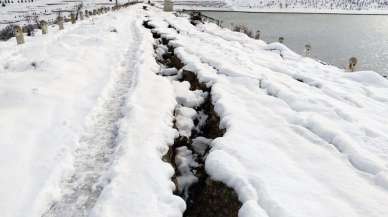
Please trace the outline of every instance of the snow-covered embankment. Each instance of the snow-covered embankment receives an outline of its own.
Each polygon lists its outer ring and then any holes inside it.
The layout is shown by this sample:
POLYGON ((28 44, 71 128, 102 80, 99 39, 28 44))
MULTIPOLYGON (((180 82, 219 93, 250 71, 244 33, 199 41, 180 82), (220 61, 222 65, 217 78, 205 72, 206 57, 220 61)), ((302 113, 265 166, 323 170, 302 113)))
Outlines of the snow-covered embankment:
POLYGON ((212 215, 250 217, 311 217, 347 216, 358 217, 388 217, 388 153, 387 119, 388 111, 388 82, 375 72, 346 73, 342 70, 296 54, 280 43, 268 44, 211 24, 191 25, 187 17, 180 17, 152 8, 145 12, 140 5, 66 26, 62 33, 50 28, 50 35, 27 38, 26 44, 19 46, 12 40, 0 44, 0 87, 1 107, 0 142, 2 149, 0 156, 1 182, 0 206, 4 217, 25 216, 145 216, 183 216, 205 216, 216 209, 221 210, 212 215), (142 24, 147 19, 155 38, 142 24))
POLYGON ((172 113, 175 106, 175 100, 172 85, 165 79, 156 76, 158 67, 153 56, 152 39, 142 27, 143 13, 140 5, 135 7, 92 18, 73 25, 68 24, 62 32, 50 27, 49 34, 26 38, 26 44, 17 47, 14 40, 1 43, 0 83, 1 109, 2 118, 0 126, 1 162, 1 189, 0 202, 3 216, 89 216, 94 209, 95 215, 110 216, 134 215, 139 216, 180 216, 185 206, 182 199, 172 194, 173 184, 170 179, 173 174, 172 167, 160 160, 168 147, 168 143, 173 143, 175 132, 172 127, 172 113), (152 99, 164 99, 162 103, 152 99))
POLYGON ((158 33, 170 41, 169 45, 175 47, 174 52, 185 65, 183 69, 195 72, 200 82, 210 85, 212 98, 215 110, 221 116, 221 127, 226 129, 225 135, 212 141, 210 152, 206 160, 206 170, 212 179, 220 181, 235 189, 243 205, 239 212, 239 216, 309 216, 312 212, 316 216, 385 216, 388 212, 386 201, 388 197, 387 188, 387 152, 388 144, 386 115, 388 111, 388 82, 375 72, 365 72, 347 73, 335 67, 323 65, 311 59, 299 56, 280 44, 269 44, 251 39, 240 33, 234 33, 211 24, 192 26, 187 19, 167 15, 161 16, 155 15, 152 19, 158 33))

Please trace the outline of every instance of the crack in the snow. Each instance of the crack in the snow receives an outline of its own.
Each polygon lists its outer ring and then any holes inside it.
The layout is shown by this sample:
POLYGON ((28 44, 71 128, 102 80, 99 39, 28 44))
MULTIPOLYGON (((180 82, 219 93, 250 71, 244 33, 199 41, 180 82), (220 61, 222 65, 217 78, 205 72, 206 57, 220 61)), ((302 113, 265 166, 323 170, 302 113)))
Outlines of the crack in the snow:
MULTIPOLYGON (((218 115, 214 110, 211 98, 211 87, 207 87, 206 84, 199 82, 196 74, 190 71, 183 69, 184 65, 179 58, 175 55, 174 48, 169 45, 169 39, 162 37, 160 33, 156 31, 152 31, 153 35, 156 40, 155 50, 161 49, 164 52, 157 52, 157 61, 162 65, 170 68, 161 71, 162 75, 167 76, 174 81, 187 82, 191 83, 188 91, 201 91, 206 94, 202 103, 192 108, 184 107, 188 105, 179 104, 177 107, 178 112, 175 113, 175 127, 179 132, 178 116, 182 119, 181 109, 187 109, 195 113, 192 130, 188 137, 185 133, 179 135, 175 140, 174 144, 164 158, 174 166, 176 173, 173 178, 177 186, 176 193, 186 200, 187 208, 183 215, 185 217, 203 217, 207 216, 218 217, 233 217, 238 215, 241 204, 236 193, 233 189, 227 187, 224 183, 212 180, 206 172, 205 167, 205 160, 210 150, 210 145, 211 140, 224 135, 225 129, 220 129, 220 119, 218 115), (192 162, 187 165, 181 162, 192 162)), ((145 28, 154 29, 146 20, 143 24, 145 28)), ((174 28, 171 24, 168 28, 174 28)))

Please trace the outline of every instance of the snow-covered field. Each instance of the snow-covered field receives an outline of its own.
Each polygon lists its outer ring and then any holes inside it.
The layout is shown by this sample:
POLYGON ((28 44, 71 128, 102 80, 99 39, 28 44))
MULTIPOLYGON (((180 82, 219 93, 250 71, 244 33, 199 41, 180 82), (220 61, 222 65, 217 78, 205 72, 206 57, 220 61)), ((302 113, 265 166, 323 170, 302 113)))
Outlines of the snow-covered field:
MULTIPOLYGON (((150 20, 154 32, 169 40, 169 44, 184 65, 183 69, 191 71, 210 88, 212 103, 221 120, 221 127, 226 130, 224 135, 211 141, 205 164, 206 171, 212 179, 222 182, 234 190, 242 204, 239 217, 336 217, 341 216, 364 217, 388 217, 388 85, 388 81, 375 72, 365 71, 350 73, 299 55, 278 43, 269 44, 211 24, 191 25, 186 17, 178 17, 155 8, 145 11, 137 5, 119 11, 93 17, 73 25, 66 23, 64 31, 49 28, 49 34, 26 38, 26 44, 17 46, 14 39, 0 43, 0 184, 0 208, 2 217, 48 216, 143 217, 181 216, 186 207, 184 199, 173 194, 176 187, 171 180, 175 169, 162 159, 177 136, 189 136, 195 107, 202 103, 205 93, 189 90, 186 83, 172 80, 173 76, 159 76, 174 74, 174 70, 162 69, 155 59, 154 40, 149 30, 143 27, 143 20, 150 20), (179 128, 174 129, 174 119, 179 128)), ((181 149, 181 167, 194 167, 195 163, 185 165, 185 156, 191 157, 189 150, 181 149)))
MULTIPOLYGON (((55 20, 58 15, 60 10, 62 16, 68 16, 71 12, 75 10, 78 5, 82 4, 83 6, 82 10, 90 10, 104 6, 112 6, 116 3, 112 1, 96 0, 41 0, 29 1, 25 0, 24 3, 20 3, 15 0, 13 3, 6 3, 2 8, 0 4, 0 30, 9 24, 15 24, 19 25, 34 24, 36 23, 35 19, 39 20, 45 20, 51 23, 51 22, 55 20)), ((118 0, 118 4, 122 4, 133 0, 128 1, 118 0)))

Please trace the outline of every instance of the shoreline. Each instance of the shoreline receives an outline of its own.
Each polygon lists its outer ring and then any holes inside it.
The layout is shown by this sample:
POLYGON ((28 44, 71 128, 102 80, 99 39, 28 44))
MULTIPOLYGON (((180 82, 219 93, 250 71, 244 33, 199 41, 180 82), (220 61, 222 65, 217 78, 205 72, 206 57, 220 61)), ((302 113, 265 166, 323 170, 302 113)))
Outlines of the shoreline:
POLYGON ((290 10, 278 9, 263 9, 253 8, 255 9, 247 8, 222 8, 200 7, 182 7, 176 6, 176 11, 193 11, 216 12, 226 12, 249 13, 264 13, 287 14, 308 14, 331 15, 379 15, 381 16, 388 15, 388 10, 364 10, 360 11, 350 10, 339 10, 317 9, 294 9, 290 10))

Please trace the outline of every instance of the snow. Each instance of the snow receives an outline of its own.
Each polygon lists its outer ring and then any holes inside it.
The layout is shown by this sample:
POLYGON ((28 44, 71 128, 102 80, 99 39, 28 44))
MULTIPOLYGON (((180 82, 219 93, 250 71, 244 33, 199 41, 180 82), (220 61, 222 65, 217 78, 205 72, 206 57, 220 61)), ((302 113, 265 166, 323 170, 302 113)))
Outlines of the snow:
POLYGON ((103 17, 95 19, 95 25, 90 21, 81 22, 74 26, 66 25, 63 33, 51 27, 49 35, 41 35, 31 38, 26 38, 26 44, 17 47, 14 40, 1 43, 0 84, 1 88, 1 114, 0 134, 2 151, 0 169, 4 175, 0 177, 2 185, 0 200, 3 216, 27 216, 36 216, 38 211, 34 212, 34 203, 43 204, 47 202, 39 195, 44 186, 55 189, 50 183, 64 172, 64 167, 70 167, 67 163, 71 151, 78 143, 80 136, 79 132, 90 122, 84 118, 92 111, 99 100, 99 95, 116 75, 107 72, 120 70, 120 61, 125 58, 125 47, 121 46, 122 41, 126 38, 129 28, 117 19, 118 14, 110 14, 103 17), (108 28, 113 24, 120 30, 119 34, 109 32, 108 28), (55 163, 63 161, 65 165, 55 163), (34 68, 31 63, 37 63, 34 68))
MULTIPOLYGON (((112 7, 114 4, 114 2, 110 2, 99 0, 68 1, 60 0, 36 0, 27 2, 26 0, 23 3, 19 1, 14 0, 9 3, 6 3, 4 7, 0 5, 0 30, 4 28, 6 25, 11 24, 23 25, 30 24, 35 24, 35 17, 39 20, 45 20, 51 23, 55 20, 58 15, 58 11, 62 11, 61 14, 63 16, 69 16, 71 12, 75 10, 78 5, 82 3, 82 10, 91 10, 105 6, 112 7)), ((127 3, 128 1, 117 0, 119 4, 127 3)))
POLYGON ((378 15, 376 14, 387 15, 387 5, 385 2, 376 0, 357 1, 337 0, 339 1, 325 0, 306 0, 302 1, 292 0, 264 0, 260 1, 254 0, 198 0, 194 1, 180 0, 175 0, 174 8, 181 10, 193 10, 216 11, 231 11, 242 12, 265 13, 305 13, 328 14, 363 14, 378 15))
POLYGON ((167 216, 176 217, 181 216, 185 208, 185 203, 181 198, 172 194, 175 187, 171 180, 174 171, 171 165, 161 160, 162 156, 168 152, 168 144, 172 145, 177 132, 172 127, 173 111, 176 104, 172 85, 168 80, 156 75, 159 69, 153 56, 152 37, 142 26, 142 20, 138 19, 133 30, 138 32, 136 43, 140 43, 139 53, 135 56, 138 60, 138 75, 136 88, 125 107, 126 115, 120 122, 120 129, 118 139, 119 152, 112 168, 112 181, 103 192, 100 199, 93 210, 93 216, 97 217, 110 216, 153 216, 157 217, 167 216))
POLYGON ((178 72, 176 68, 165 68, 167 69, 162 69, 161 72, 162 75, 167 76, 177 75, 178 72))
POLYGON ((370 87, 379 87, 384 88, 386 85, 386 79, 384 78, 372 71, 360 71, 358 72, 350 73, 343 75, 347 78, 354 81, 362 83, 369 86, 370 87))
POLYGON ((295 53, 282 44, 252 39, 243 34, 220 28, 213 24, 192 26, 186 17, 177 17, 154 8, 144 12, 141 4, 73 24, 66 23, 63 32, 54 27, 49 29, 49 34, 26 38, 26 43, 18 46, 14 39, 0 43, 0 121, 0 184, 0 208, 4 217, 45 216, 79 216, 108 217, 131 216, 144 217, 181 216, 186 208, 184 199, 173 194, 175 188, 187 195, 187 187, 198 180, 193 171, 197 166, 195 153, 185 147, 178 148, 175 161, 178 169, 177 186, 171 180, 174 175, 174 168, 162 159, 178 135, 190 137, 196 119, 199 126, 205 124, 206 114, 193 110, 203 104, 209 93, 190 89, 190 83, 174 81, 172 77, 179 76, 182 70, 160 67, 155 60, 168 50, 166 46, 155 52, 153 35, 141 25, 146 16, 155 27, 153 31, 168 39, 176 54, 185 65, 183 69, 193 72, 209 88, 215 111, 221 118, 221 128, 226 130, 224 136, 212 140, 201 137, 193 139, 192 147, 194 152, 206 155, 205 168, 210 178, 224 183, 235 190, 242 205, 238 217, 336 217, 341 216, 364 217, 388 217, 388 123, 388 81, 373 71, 348 72, 295 53))
POLYGON ((192 91, 190 89, 190 83, 186 81, 182 82, 180 82, 174 81, 173 83, 176 95, 176 99, 178 103, 186 107, 192 108, 197 107, 203 103, 205 98, 207 94, 200 90, 196 90, 192 91))
POLYGON ((95 200, 93 193, 89 195, 82 191, 74 191, 73 187, 84 184, 84 178, 87 183, 98 188, 110 182, 110 187, 100 196, 105 206, 97 204, 95 209, 107 214, 113 209, 111 216, 118 212, 125 213, 141 212, 144 206, 154 205, 155 209, 147 209, 153 216, 180 215, 185 207, 183 200, 172 194, 173 185, 169 178, 173 175, 173 168, 168 164, 162 162, 161 157, 167 150, 168 144, 172 144, 175 132, 172 127, 172 114, 176 103, 172 85, 155 74, 159 69, 153 57, 152 39, 141 25, 142 12, 136 8, 108 14, 80 22, 74 25, 65 24, 65 30, 60 32, 55 28, 50 28, 49 34, 26 38, 26 44, 17 47, 14 39, 1 43, 0 84, 1 107, 0 144, 2 151, 0 155, 1 187, 0 203, 3 217, 20 216, 64 216, 83 215, 77 204, 95 200), (116 200, 123 200, 121 192, 127 197, 133 196, 134 200, 139 202, 132 210, 114 209, 114 205, 121 206, 116 200), (127 176, 131 177, 134 189, 140 192, 144 199, 140 199, 138 194, 127 195, 126 191, 127 176), (67 204, 61 202, 64 197, 83 197, 87 200, 67 204), (73 174, 80 174, 80 178, 75 181, 65 181, 73 174), (132 176, 135 170, 144 171, 137 176, 138 185, 132 176), (57 204, 55 210, 47 211, 54 201, 57 204), (163 99, 163 105, 158 101, 148 102, 152 98, 163 99), (118 195, 109 193, 111 189, 119 189, 118 195), (100 155, 109 161, 96 161, 100 155), (115 171, 121 171, 123 166, 126 173, 120 173, 116 176, 115 171), (118 33, 110 32, 111 27, 117 28, 118 33), (110 144, 117 144, 111 148, 102 148, 110 144), (126 165, 136 165, 130 171, 126 165), (112 156, 122 156, 120 161, 112 156), (97 183, 89 183, 88 179, 93 180, 97 183), (36 63, 36 67, 31 66, 32 61, 36 63), (134 127, 129 133, 125 130, 134 127), (143 134, 145 128, 149 134, 143 134), (147 173, 147 170, 158 172, 147 173), (138 158, 131 157, 134 153, 138 158), (136 151, 132 147, 139 147, 136 151))
POLYGON ((184 200, 188 199, 188 193, 189 187, 193 184, 198 181, 198 178, 193 174, 192 169, 194 169, 198 167, 198 163, 196 162, 192 153, 187 147, 180 147, 178 148, 177 149, 177 154, 175 158, 175 160, 179 174, 179 176, 177 176, 177 187, 179 191, 179 192, 184 194, 184 200))
POLYGON ((193 109, 188 107, 178 106, 175 113, 176 117, 175 122, 176 120, 176 126, 181 136, 189 138, 191 135, 191 131, 193 130, 194 126, 194 124, 193 119, 194 119, 196 115, 196 111, 193 109))
POLYGON ((209 148, 209 144, 210 144, 212 140, 204 137, 197 137, 193 139, 192 148, 193 146, 194 151, 202 156, 207 152, 205 151, 209 148))
MULTIPOLYGON (((388 209, 385 202, 388 197, 386 185, 387 164, 386 151, 388 144, 386 118, 388 108, 386 97, 388 93, 388 82, 375 72, 357 72, 353 74, 331 66, 298 55, 279 43, 267 44, 250 39, 240 33, 227 34, 228 30, 220 29, 213 24, 206 24, 198 28, 191 26, 185 18, 160 17, 154 16, 152 23, 158 25, 163 19, 181 33, 161 32, 171 38, 176 38, 169 44, 175 47, 176 54, 183 60, 186 69, 196 72, 201 81, 212 84, 211 94, 215 109, 221 118, 221 127, 226 128, 226 134, 211 143, 211 150, 206 161, 206 170, 212 178, 221 181, 234 188, 243 204, 239 216, 388 216, 388 209), (282 57, 275 51, 282 51, 282 57)), ((164 30, 161 24, 157 29, 164 30)))

